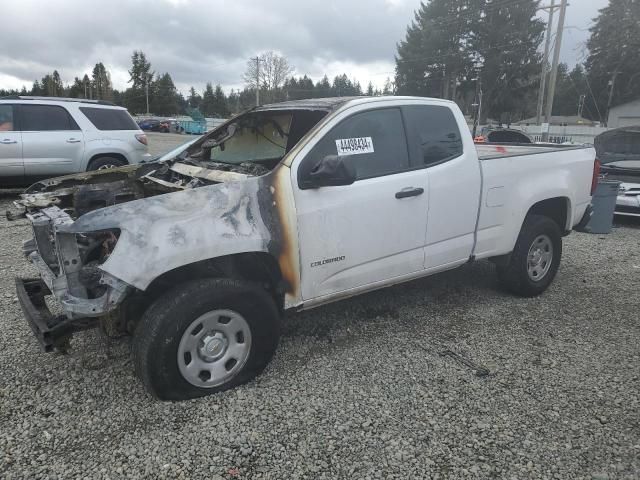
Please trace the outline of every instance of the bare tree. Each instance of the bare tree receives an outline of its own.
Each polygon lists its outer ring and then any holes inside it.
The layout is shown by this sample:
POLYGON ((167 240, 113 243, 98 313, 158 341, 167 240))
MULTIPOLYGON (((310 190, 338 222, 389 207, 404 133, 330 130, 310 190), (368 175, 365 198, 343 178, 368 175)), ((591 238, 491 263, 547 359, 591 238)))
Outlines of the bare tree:
POLYGON ((255 89, 258 83, 260 91, 265 92, 268 100, 275 100, 278 92, 284 84, 287 78, 293 73, 294 69, 289 63, 286 57, 272 51, 268 51, 260 55, 258 59, 254 58, 250 59, 247 63, 247 67, 244 76, 244 80, 248 88, 255 89))

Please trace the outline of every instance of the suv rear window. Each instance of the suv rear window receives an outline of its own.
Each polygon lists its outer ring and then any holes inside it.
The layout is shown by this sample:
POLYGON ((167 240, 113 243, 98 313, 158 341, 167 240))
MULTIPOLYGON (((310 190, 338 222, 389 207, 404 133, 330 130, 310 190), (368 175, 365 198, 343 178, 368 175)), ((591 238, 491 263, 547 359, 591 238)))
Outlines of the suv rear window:
POLYGON ((121 110, 101 108, 83 107, 79 107, 80 111, 87 117, 98 130, 138 130, 139 128, 127 111, 121 110))

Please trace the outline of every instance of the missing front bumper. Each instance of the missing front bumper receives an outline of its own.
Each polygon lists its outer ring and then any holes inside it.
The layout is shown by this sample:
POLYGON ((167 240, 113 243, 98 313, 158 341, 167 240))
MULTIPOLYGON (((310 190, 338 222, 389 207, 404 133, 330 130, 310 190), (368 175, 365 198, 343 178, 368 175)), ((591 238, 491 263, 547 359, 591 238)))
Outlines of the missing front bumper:
POLYGON ((16 278, 16 293, 24 315, 27 322, 43 350, 48 353, 56 350, 65 351, 69 341, 74 332, 94 328, 97 324, 97 318, 70 319, 65 315, 53 315, 46 304, 45 297, 52 293, 42 279, 26 279, 16 278))

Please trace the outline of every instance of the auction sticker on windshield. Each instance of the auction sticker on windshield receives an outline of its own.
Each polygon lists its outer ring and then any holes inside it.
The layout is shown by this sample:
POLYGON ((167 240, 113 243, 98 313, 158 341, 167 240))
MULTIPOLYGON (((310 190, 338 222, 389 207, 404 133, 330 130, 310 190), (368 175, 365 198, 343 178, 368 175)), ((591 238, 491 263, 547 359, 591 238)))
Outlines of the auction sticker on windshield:
POLYGON ((371 153, 375 152, 371 137, 360 137, 358 138, 339 139, 335 140, 338 155, 349 155, 371 153))

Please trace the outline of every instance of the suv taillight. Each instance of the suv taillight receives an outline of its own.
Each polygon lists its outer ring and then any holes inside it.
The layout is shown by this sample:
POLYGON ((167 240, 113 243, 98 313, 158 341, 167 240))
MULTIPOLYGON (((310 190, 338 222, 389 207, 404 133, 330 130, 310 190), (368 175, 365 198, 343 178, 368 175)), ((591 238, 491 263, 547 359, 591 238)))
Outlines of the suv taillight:
POLYGON ((600 174, 600 168, 601 164, 599 160, 599 159, 596 158, 594 162, 593 171, 591 190, 591 195, 593 196, 597 187, 598 182, 600 174))
POLYGON ((148 145, 148 140, 146 135, 144 134, 136 134, 135 137, 139 142, 145 145, 148 145))

